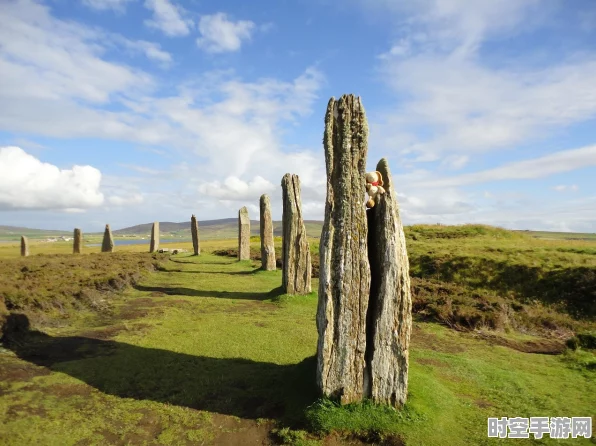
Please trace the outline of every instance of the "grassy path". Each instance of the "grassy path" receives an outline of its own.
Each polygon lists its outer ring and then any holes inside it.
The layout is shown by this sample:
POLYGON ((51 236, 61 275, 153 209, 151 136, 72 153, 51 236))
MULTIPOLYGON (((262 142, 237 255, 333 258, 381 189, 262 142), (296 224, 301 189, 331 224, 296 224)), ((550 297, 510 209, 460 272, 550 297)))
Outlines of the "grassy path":
MULTIPOLYGON (((0 445, 164 444, 181 445, 197 444, 236 445, 264 444, 275 422, 299 427, 304 421, 304 410, 317 399, 314 384, 316 340, 316 294, 291 298, 279 294, 280 272, 259 272, 255 263, 204 254, 198 258, 187 255, 173 256, 164 267, 118 298, 113 313, 99 317, 83 312, 61 326, 47 327, 24 338, 20 343, 0 352, 0 445)), ((404 412, 382 411, 366 406, 349 409, 324 406, 310 411, 310 421, 321 430, 364 431, 374 429, 398 433, 407 445, 494 444, 486 438, 486 419, 490 416, 595 416, 596 373, 582 366, 582 353, 560 356, 523 353, 430 323, 416 323, 412 338, 409 404, 404 412)), ((327 437, 322 444, 358 444, 327 437)), ((571 440, 572 444, 591 444, 589 440, 571 440)), ((556 444, 551 439, 540 444, 556 444)))

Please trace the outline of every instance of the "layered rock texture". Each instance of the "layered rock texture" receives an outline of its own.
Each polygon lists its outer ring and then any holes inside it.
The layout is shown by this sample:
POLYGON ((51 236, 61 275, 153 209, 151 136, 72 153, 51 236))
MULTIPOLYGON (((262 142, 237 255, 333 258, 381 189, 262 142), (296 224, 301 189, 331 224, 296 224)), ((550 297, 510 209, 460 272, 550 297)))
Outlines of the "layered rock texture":
POLYGON ((306 294, 311 292, 311 254, 301 209, 300 186, 299 176, 287 173, 282 179, 282 198, 283 202, 282 225, 282 288, 286 294, 306 294))
POLYGON ((102 243, 101 252, 113 252, 114 250, 114 241, 110 226, 109 224, 106 224, 102 243))
POLYGON ((82 233, 81 229, 77 228, 74 229, 73 242, 73 253, 76 254, 80 254, 82 249, 82 233))
POLYGON ((365 395, 377 402, 398 406, 404 405, 407 396, 409 345, 412 321, 411 312, 412 303, 410 288, 409 264, 404 233, 395 192, 387 160, 382 158, 375 169, 383 174, 385 194, 377 196, 375 206, 367 211, 368 221, 368 243, 371 280, 370 298, 367 316, 367 336, 365 386, 365 395))
POLYGON ((364 109, 359 98, 349 95, 329 101, 325 120, 324 144, 327 173, 327 194, 324 224, 320 244, 320 270, 317 327, 319 335, 317 354, 317 384, 324 395, 338 400, 343 404, 359 401, 365 398, 398 407, 404 403, 407 395, 408 351, 411 326, 411 303, 408 260, 395 192, 386 160, 380 161, 376 169, 381 172, 386 185, 386 194, 377 196, 375 207, 367 211, 364 204, 368 127, 364 109))
POLYGON ((199 231, 198 222, 196 216, 193 214, 191 217, 191 231, 193 247, 194 255, 200 255, 200 250, 199 231))
POLYGON ((270 200, 268 196, 265 194, 260 197, 260 228, 261 250, 261 255, 262 269, 264 270, 271 271, 276 270, 276 263, 274 243, 273 229, 270 200))
POLYGON ((250 221, 247 207, 243 207, 239 210, 238 225, 238 242, 239 246, 238 251, 238 260, 250 260, 250 221))
POLYGON ((159 248, 159 239, 160 235, 159 230, 159 222, 154 222, 152 227, 151 236, 150 247, 150 251, 148 252, 152 253, 156 252, 159 248))
POLYGON ((368 128, 364 109, 359 98, 345 96, 337 101, 333 98, 329 102, 325 118, 324 144, 327 176, 327 193, 324 223, 320 243, 319 298, 317 314, 318 344, 317 383, 323 394, 329 397, 338 399, 343 403, 359 401, 364 397, 364 378, 366 338, 366 316, 370 287, 370 272, 367 249, 367 230, 366 211, 363 205, 368 128))

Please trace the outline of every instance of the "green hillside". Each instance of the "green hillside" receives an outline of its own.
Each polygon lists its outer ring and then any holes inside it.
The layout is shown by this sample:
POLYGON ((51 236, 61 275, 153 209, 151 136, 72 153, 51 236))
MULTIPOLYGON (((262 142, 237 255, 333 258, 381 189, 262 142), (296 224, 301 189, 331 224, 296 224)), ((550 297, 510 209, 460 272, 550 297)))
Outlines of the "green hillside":
MULTIPOLYGON (((237 235, 237 218, 220 219, 199 221, 200 236, 201 240, 234 239, 237 235)), ((0 225, 0 241, 18 241, 22 234, 32 239, 39 239, 64 236, 72 237, 72 230, 48 230, 0 225)), ((563 240, 596 241, 596 233, 580 233, 519 230, 511 232, 527 235, 534 238, 548 240, 563 240)), ((190 221, 184 222, 160 222, 160 233, 163 238, 173 238, 190 239, 190 221)), ((145 237, 151 233, 152 222, 119 229, 113 231, 114 237, 145 237)), ((308 237, 319 238, 322 230, 323 222, 315 220, 306 220, 305 224, 308 237)), ((259 235, 259 220, 251 220, 251 235, 259 235)), ((281 221, 273 221, 274 236, 282 236, 281 221)), ((410 233, 416 226, 405 226, 406 234, 410 233)), ((92 233, 84 232, 86 236, 100 236, 102 232, 92 233)), ((453 227, 448 228, 449 238, 454 232, 453 227)), ((467 228, 471 225, 461 225, 460 228, 467 228)))

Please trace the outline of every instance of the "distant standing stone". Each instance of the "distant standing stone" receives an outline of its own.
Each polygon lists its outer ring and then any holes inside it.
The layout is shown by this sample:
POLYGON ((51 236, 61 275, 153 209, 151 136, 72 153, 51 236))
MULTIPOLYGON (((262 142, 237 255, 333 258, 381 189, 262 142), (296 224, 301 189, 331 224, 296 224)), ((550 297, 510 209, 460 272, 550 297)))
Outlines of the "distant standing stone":
POLYGON ((247 207, 243 207, 239 210, 238 225, 238 260, 250 260, 250 221, 247 207))
POLYGON ((364 398, 365 352, 367 343, 366 320, 371 279, 367 245, 367 221, 364 203, 368 129, 366 117, 360 98, 350 95, 344 95, 338 101, 333 98, 329 101, 325 117, 324 146, 327 176, 327 187, 324 223, 320 241, 320 262, 317 319, 318 339, 316 380, 321 393, 329 398, 337 398, 343 404, 360 401, 364 398))
POLYGON ((151 236, 150 249, 150 253, 154 253, 155 251, 159 249, 159 222, 154 222, 152 228, 151 236))
POLYGON ((101 250, 101 252, 113 252, 114 250, 114 242, 112 233, 109 224, 106 224, 103 239, 101 250))
POLYGON ((22 236, 21 239, 21 256, 29 256, 29 249, 28 240, 26 236, 22 236))
POLYGON ((194 214, 193 214, 191 218, 191 230, 194 255, 200 255, 200 250, 199 231, 198 222, 194 214))
POLYGON ((75 254, 79 254, 81 253, 82 245, 82 233, 81 229, 77 228, 74 229, 73 244, 73 253, 75 254))
POLYGON ((282 179, 283 212, 282 217, 282 287, 287 294, 306 294, 311 292, 311 260, 310 249, 301 210, 300 187, 300 181, 298 176, 287 173, 282 179))
POLYGON ((261 250, 262 269, 264 270, 271 271, 276 270, 276 261, 274 244, 273 227, 272 223, 270 198, 265 194, 260 197, 260 228, 261 250))

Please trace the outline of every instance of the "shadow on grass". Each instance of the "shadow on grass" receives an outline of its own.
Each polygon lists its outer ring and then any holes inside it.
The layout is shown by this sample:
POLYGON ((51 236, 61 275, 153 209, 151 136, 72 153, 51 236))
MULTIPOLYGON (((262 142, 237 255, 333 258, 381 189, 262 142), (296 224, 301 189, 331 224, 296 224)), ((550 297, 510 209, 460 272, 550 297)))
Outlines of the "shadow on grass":
POLYGON ((276 419, 289 426, 303 426, 305 409, 317 398, 315 382, 316 357, 307 358, 298 364, 284 365, 254 361, 241 358, 215 358, 177 353, 167 350, 141 347, 111 340, 102 340, 78 336, 70 337, 55 337, 39 332, 20 329, 20 333, 13 333, 5 343, 19 358, 54 371, 67 374, 86 383, 104 393, 124 398, 153 401, 250 419, 267 418, 276 419))
MULTIPOLYGON (((178 260, 170 258, 169 261, 173 263, 185 264, 194 265, 232 265, 238 263, 238 261, 237 260, 231 261, 207 261, 201 260, 201 262, 187 261, 178 260)), ((196 256, 192 256, 192 258, 201 258, 196 256)))
POLYGON ((264 300, 273 299, 283 294, 284 294, 282 287, 278 287, 268 292, 253 292, 231 291, 208 291, 192 289, 193 288, 177 287, 147 286, 137 284, 133 286, 136 290, 150 292, 159 292, 168 295, 176 295, 196 297, 209 297, 231 299, 264 300))
POLYGON ((190 270, 174 269, 160 268, 159 271, 162 272, 168 272, 172 273, 174 272, 178 273, 199 274, 205 274, 228 275, 252 275, 259 271, 263 270, 260 268, 248 271, 231 271, 233 272, 225 271, 202 271, 190 270))

